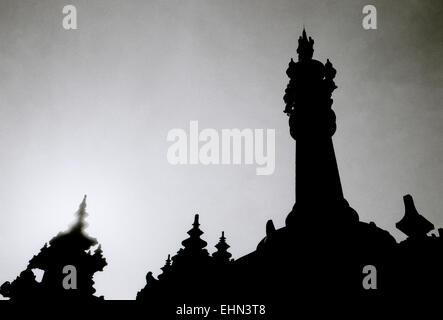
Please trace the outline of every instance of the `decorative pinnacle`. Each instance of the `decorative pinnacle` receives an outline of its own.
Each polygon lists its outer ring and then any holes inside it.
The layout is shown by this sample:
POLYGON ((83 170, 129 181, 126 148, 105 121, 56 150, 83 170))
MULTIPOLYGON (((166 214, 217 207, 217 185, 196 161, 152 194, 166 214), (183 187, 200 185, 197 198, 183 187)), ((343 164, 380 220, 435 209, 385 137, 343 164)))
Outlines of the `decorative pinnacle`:
MULTIPOLYGON (((166 261, 164 266, 160 269, 163 270, 163 274, 167 273, 170 269, 171 267, 171 263, 170 254, 168 254, 168 257, 166 261)), ((160 277, 162 277, 161 275, 160 277)))
POLYGON ((82 219, 87 215, 86 210, 86 206, 87 206, 86 202, 87 198, 87 195, 84 195, 84 197, 79 207, 79 211, 78 209, 77 214, 80 220, 84 220, 82 219))
POLYGON ((414 201, 411 195, 409 194, 403 196, 404 205, 406 210, 405 209, 405 214, 409 215, 412 214, 418 214, 418 212, 415 206, 414 201))
POLYGON ((195 227, 199 227, 200 223, 199 225, 199 214, 196 214, 194 220, 193 226, 195 227))
POLYGON ((220 238, 219 239, 219 243, 216 244, 215 247, 220 250, 225 250, 229 248, 230 247, 226 242, 226 238, 224 234, 224 231, 222 231, 222 234, 220 238))
POLYGON ((86 209, 87 205, 86 203, 87 197, 87 195, 84 195, 84 197, 80 205, 79 204, 79 208, 76 213, 78 219, 74 226, 75 229, 84 229, 82 228, 86 226, 86 224, 84 220, 87 215, 86 209))
POLYGON ((314 48, 313 50, 314 41, 310 36, 308 39, 305 28, 303 28, 302 36, 298 38, 298 46, 297 50, 298 56, 299 61, 303 61, 312 59, 314 48))

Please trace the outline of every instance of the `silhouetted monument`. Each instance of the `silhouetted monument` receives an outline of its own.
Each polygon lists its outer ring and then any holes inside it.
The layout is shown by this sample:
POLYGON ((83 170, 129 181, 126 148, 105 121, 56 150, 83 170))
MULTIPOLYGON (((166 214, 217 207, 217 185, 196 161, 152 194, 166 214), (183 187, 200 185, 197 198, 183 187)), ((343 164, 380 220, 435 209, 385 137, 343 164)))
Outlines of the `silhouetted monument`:
POLYGON ((437 283, 437 265, 441 266, 441 258, 427 261, 423 257, 417 258, 419 252, 437 252, 443 248, 441 237, 428 237, 427 234, 434 226, 416 211, 411 196, 405 196, 406 215, 396 226, 410 238, 400 244, 386 231, 376 226, 374 222, 361 222, 357 213, 346 201, 341 184, 332 138, 337 128, 333 104, 332 93, 337 87, 334 81, 336 71, 328 59, 325 64, 313 59, 314 41, 304 30, 298 42, 298 61, 291 60, 286 73, 290 79, 284 95, 285 111, 289 118, 290 134, 296 142, 296 203, 286 219, 285 226, 277 229, 271 219, 266 223, 266 236, 258 245, 255 251, 232 262, 223 233, 212 257, 212 265, 205 249, 206 242, 202 240, 197 217, 193 228, 187 233, 191 236, 182 243, 184 247, 167 265, 168 275, 161 274, 156 281, 151 273, 144 289, 138 294, 138 300, 152 308, 160 302, 175 304, 186 301, 246 301, 264 302, 278 305, 277 310, 291 308, 296 295, 298 302, 319 301, 353 301, 390 294, 395 295, 405 292, 411 292, 420 286, 421 281, 404 281, 412 276, 421 280, 426 270, 434 270, 426 276, 426 284, 437 283), (194 286, 193 292, 187 290, 180 292, 180 288, 189 288, 190 284, 194 286), (204 289, 210 297, 200 295, 204 289), (209 282, 211 287, 204 286, 209 282), (369 275, 370 271, 377 273, 369 275), (149 295, 149 300, 143 298, 149 295))
MULTIPOLYGON (((363 222, 345 198, 341 183, 332 137, 337 129, 332 94, 337 87, 334 81, 336 71, 328 59, 325 64, 313 59, 314 41, 304 30, 298 41, 298 62, 291 59, 287 72, 289 80, 284 96, 285 112, 289 118, 289 132, 296 142, 296 201, 283 226, 277 229, 271 219, 265 224, 265 236, 254 251, 236 260, 233 260, 223 231, 212 255, 206 250, 207 242, 202 239, 203 232, 200 228, 199 215, 195 215, 194 222, 180 250, 174 256, 168 255, 161 274, 156 278, 151 271, 147 273, 145 286, 137 293, 138 306, 149 310, 162 309, 166 305, 174 307, 183 303, 264 303, 269 306, 278 306, 273 311, 294 315, 294 302, 299 308, 309 301, 323 307, 325 303, 336 302, 351 305, 360 299, 390 299, 407 296, 424 296, 435 288, 440 289, 443 285, 443 229, 438 229, 438 235, 429 235, 435 226, 418 212, 410 195, 404 196, 405 215, 395 226, 408 237, 399 243, 386 231, 376 226, 374 222, 363 222)), ((98 242, 83 233, 86 203, 84 198, 78 212, 78 221, 68 232, 59 234, 43 247, 38 255, 32 258, 27 268, 11 283, 7 282, 1 286, 0 293, 12 300, 45 299, 70 299, 95 300, 92 275, 107 265, 99 245, 93 254, 85 252, 98 242), (78 290, 66 290, 61 286, 65 275, 61 272, 66 264, 78 268, 78 290), (41 284, 37 282, 32 270, 36 268, 43 270, 44 274, 41 284)))
POLYGON ((46 301, 57 300, 71 301, 72 300, 92 301, 99 298, 94 296, 95 291, 94 286, 93 275, 98 271, 102 271, 107 264, 102 252, 100 245, 96 249, 93 254, 88 250, 97 244, 97 240, 84 233, 86 212, 86 196, 85 196, 77 212, 78 220, 69 231, 59 234, 49 241, 49 247, 46 243, 38 254, 30 260, 26 270, 22 272, 18 278, 11 283, 7 282, 1 286, 0 293, 4 296, 16 301, 25 300, 42 300, 46 301), (76 284, 71 284, 67 290, 63 285, 63 280, 72 273, 63 271, 66 266, 74 267, 76 271, 75 280, 76 284), (32 269, 41 269, 44 273, 41 282, 37 282, 32 269))
POLYGON ((336 71, 328 60, 325 65, 318 61, 312 59, 314 42, 312 38, 308 39, 304 29, 303 34, 299 39, 298 54, 298 62, 290 61, 287 73, 290 79, 284 97, 286 107, 284 111, 289 117, 290 132, 292 137, 296 140, 296 177, 297 181, 296 198, 298 207, 306 206, 312 208, 313 203, 318 203, 319 197, 328 207, 335 206, 341 206, 343 201, 343 194, 331 136, 336 132, 335 112, 331 109, 333 101, 331 97, 332 93, 337 87, 334 82, 336 71))

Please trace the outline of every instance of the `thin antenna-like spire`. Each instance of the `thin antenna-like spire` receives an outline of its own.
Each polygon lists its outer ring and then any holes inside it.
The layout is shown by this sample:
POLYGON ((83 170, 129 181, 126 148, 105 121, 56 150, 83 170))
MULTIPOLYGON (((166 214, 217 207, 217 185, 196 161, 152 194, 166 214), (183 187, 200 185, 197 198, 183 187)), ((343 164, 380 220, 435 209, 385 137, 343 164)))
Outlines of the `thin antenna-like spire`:
POLYGON ((87 205, 86 201, 87 199, 87 195, 84 195, 83 199, 79 206, 79 208, 76 213, 78 219, 73 228, 82 229, 84 228, 86 224, 84 220, 87 215, 86 209, 87 205))

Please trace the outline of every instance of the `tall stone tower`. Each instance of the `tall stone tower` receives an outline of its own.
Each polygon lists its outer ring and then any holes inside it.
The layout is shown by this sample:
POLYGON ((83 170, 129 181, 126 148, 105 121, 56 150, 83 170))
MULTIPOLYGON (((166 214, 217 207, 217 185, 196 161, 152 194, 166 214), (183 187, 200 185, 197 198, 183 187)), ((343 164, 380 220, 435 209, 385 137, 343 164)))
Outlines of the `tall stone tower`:
POLYGON ((289 66, 286 72, 290 80, 285 92, 284 99, 286 106, 284 111, 289 117, 290 134, 296 141, 296 206, 288 218, 287 223, 306 215, 308 215, 307 219, 312 219, 324 222, 328 222, 328 215, 337 222, 337 216, 331 212, 348 208, 348 204, 344 198, 333 144, 332 137, 336 130, 336 117, 332 107, 333 102, 332 93, 337 87, 334 82, 336 72, 329 60, 324 64, 312 58, 314 41, 311 37, 307 37, 305 29, 298 41, 298 62, 290 61, 289 66))

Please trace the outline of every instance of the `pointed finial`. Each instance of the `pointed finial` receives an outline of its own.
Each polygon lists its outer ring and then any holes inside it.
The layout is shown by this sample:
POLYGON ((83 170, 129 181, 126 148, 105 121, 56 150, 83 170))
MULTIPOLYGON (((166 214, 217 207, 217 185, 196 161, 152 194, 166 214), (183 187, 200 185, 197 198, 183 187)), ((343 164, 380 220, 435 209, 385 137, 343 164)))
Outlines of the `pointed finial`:
POLYGON ((165 260, 165 265, 160 269, 163 270, 163 273, 167 272, 171 266, 171 263, 170 254, 168 254, 168 257, 166 261, 165 260))
POLYGON ((298 40, 298 46, 297 51, 299 59, 299 61, 303 61, 312 59, 314 49, 313 51, 314 40, 310 37, 308 37, 305 28, 303 28, 302 35, 298 40))
POLYGON ((268 237, 272 235, 276 230, 272 220, 268 220, 266 224, 266 236, 268 237))
POLYGON ((171 265, 171 261, 170 254, 168 254, 168 256, 166 260, 165 266, 168 267, 171 265))
POLYGON ((198 227, 200 225, 199 222, 199 214, 196 214, 194 218, 194 221, 193 226, 198 227))
POLYGON ((418 212, 415 206, 414 201, 411 195, 409 194, 403 196, 404 205, 406 210, 405 209, 406 214, 414 213, 418 213, 418 212))
POLYGON ((86 214, 86 210, 85 212, 87 205, 86 201, 87 199, 87 195, 84 195, 83 199, 79 207, 78 214, 80 218, 84 217, 86 214))
POLYGON ((84 195, 82 202, 81 202, 77 211, 76 214, 78 218, 78 219, 75 225, 74 224, 74 228, 81 229, 86 226, 84 220, 87 215, 86 209, 87 205, 86 203, 87 197, 87 195, 84 195))
POLYGON ((227 251, 230 247, 226 242, 224 231, 222 231, 222 234, 220 238, 218 243, 214 246, 217 248, 217 251, 213 253, 213 255, 212 256, 218 260, 227 261, 225 262, 229 261, 229 260, 232 255, 227 251))

